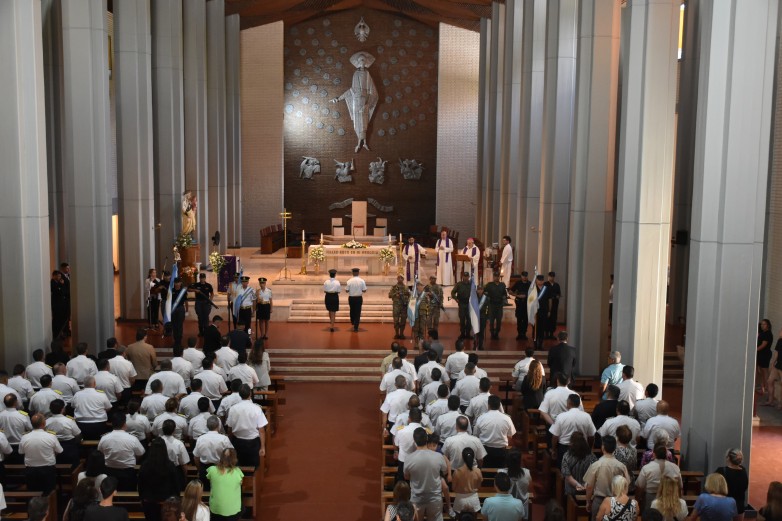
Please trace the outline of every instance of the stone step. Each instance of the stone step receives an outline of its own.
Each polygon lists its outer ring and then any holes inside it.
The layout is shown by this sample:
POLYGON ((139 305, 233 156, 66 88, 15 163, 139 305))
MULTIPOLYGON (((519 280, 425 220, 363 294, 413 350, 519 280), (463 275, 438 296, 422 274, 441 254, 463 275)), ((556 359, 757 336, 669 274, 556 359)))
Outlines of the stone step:
MULTIPOLYGON (((322 309, 318 310, 307 310, 291 309, 289 317, 312 316, 326 316, 328 319, 328 314, 326 310, 322 309)), ((372 310, 362 310, 361 317, 385 316, 392 317, 392 313, 378 309, 372 310)), ((349 316, 349 310, 339 310, 336 315, 338 317, 344 317, 349 316)))
MULTIPOLYGON (((329 317, 327 316, 320 317, 314 316, 294 316, 289 317, 288 322, 303 323, 329 323, 329 317)), ((364 323, 386 323, 391 324, 393 321, 392 317, 378 316, 371 316, 365 317, 362 313, 361 322, 364 323)), ((337 316, 335 319, 335 323, 350 323, 349 316, 337 316)))

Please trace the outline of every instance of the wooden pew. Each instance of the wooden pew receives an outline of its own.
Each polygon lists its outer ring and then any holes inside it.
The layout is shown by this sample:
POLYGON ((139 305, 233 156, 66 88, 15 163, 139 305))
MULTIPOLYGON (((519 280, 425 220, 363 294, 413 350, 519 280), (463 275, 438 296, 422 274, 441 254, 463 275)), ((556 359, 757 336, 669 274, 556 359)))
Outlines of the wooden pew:
MULTIPOLYGON (((77 476, 83 469, 83 463, 72 471, 71 464, 56 464, 57 482, 57 491, 61 494, 71 495, 74 486, 73 481, 73 473, 75 471, 77 476)), ((3 484, 8 484, 25 485, 25 466, 21 464, 6 464, 6 480, 3 484)), ((40 493, 33 493, 39 496, 40 493)))
MULTIPOLYGON (((40 497, 42 493, 14 490, 11 491, 4 489, 3 493, 7 507, 2 511, 2 519, 16 519, 23 520, 28 518, 27 514, 29 501, 35 497, 40 497)), ((52 491, 49 495, 48 519, 58 519, 59 517, 57 502, 57 493, 52 491)))

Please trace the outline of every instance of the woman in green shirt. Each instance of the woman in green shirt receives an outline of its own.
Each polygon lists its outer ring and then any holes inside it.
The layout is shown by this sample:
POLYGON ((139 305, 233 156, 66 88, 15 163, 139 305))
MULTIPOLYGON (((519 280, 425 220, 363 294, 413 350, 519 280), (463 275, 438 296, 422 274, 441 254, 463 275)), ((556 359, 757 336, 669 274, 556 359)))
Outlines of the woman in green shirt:
POLYGON ((216 521, 225 520, 235 521, 239 519, 242 509, 241 487, 244 474, 237 466, 237 452, 231 448, 223 450, 218 465, 207 468, 207 476, 211 485, 211 492, 209 505, 211 513, 211 519, 216 521))

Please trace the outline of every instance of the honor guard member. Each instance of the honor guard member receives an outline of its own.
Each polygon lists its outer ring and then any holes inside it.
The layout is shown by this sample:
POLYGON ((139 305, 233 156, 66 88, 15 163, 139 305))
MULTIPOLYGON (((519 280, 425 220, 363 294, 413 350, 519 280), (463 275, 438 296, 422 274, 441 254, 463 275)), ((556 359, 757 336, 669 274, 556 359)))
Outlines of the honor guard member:
MULTIPOLYGON (((179 405, 179 413, 183 414, 188 420, 196 416, 200 411, 198 407, 198 402, 200 398, 206 398, 201 392, 202 388, 202 382, 199 378, 195 378, 191 383, 191 388, 192 392, 188 395, 182 398, 179 405)), ((210 399, 209 413, 214 413, 215 409, 210 399)))
POLYGON ((429 323, 427 329, 439 330, 440 311, 444 309, 443 296, 443 287, 436 282, 436 277, 430 275, 429 280, 429 285, 424 288, 430 295, 430 300, 431 304, 430 309, 429 323))
POLYGON ((249 284, 250 276, 241 276, 241 289, 234 303, 234 313, 237 318, 237 324, 244 324, 245 330, 249 333, 251 331, 253 307, 256 297, 254 288, 250 287, 249 284))
POLYGON ((476 291, 478 302, 478 312, 479 330, 475 335, 475 350, 482 350, 484 345, 486 325, 489 319, 489 302, 488 298, 485 294, 483 286, 477 286, 476 291))
POLYGON ((417 344, 424 339, 427 328, 427 324, 429 319, 430 307, 430 301, 428 293, 424 292, 424 284, 420 281, 416 283, 416 293, 417 297, 415 318, 412 329, 412 335, 415 343, 417 344))
POLYGON ((147 298, 147 308, 149 329, 157 329, 159 322, 160 296, 159 285, 160 279, 157 278, 156 270, 152 267, 148 272, 148 276, 144 284, 145 291, 147 298))
POLYGON ((392 301, 393 311, 393 318, 395 334, 393 339, 405 339, 404 332, 407 315, 407 307, 411 295, 404 283, 404 277, 400 274, 397 278, 397 282, 390 290, 388 296, 392 301))
POLYGON ((13 375, 9 380, 7 385, 16 391, 22 399, 23 403, 26 407, 34 392, 32 385, 25 377, 25 366, 21 364, 15 364, 13 371, 13 375))
POLYGON ((17 409, 22 405, 15 394, 8 393, 4 397, 3 401, 5 408, 0 414, 0 428, 5 434, 7 439, 13 450, 13 455, 6 460, 10 463, 15 463, 20 460, 18 453, 18 446, 22 436, 27 432, 31 431, 32 427, 28 413, 17 409))
POLYGON ((263 277, 258 278, 259 288, 257 291, 257 300, 256 321, 259 322, 259 330, 258 332, 259 338, 268 339, 268 332, 270 317, 273 310, 272 290, 266 287, 267 279, 263 277))
POLYGON ((172 420, 175 425, 175 429, 173 436, 181 441, 184 433, 187 429, 188 422, 185 416, 177 413, 178 402, 176 398, 169 398, 166 402, 165 407, 165 411, 156 417, 152 423, 152 431, 155 436, 163 436, 163 423, 168 420, 172 420))
POLYGON ((346 282, 346 291, 349 295, 348 300, 350 311, 350 319, 354 332, 358 331, 360 320, 363 301, 363 293, 367 292, 367 287, 365 281, 359 277, 360 268, 353 268, 352 271, 353 276, 346 282))
POLYGON ((44 351, 41 349, 36 349, 32 354, 34 362, 26 367, 25 371, 26 377, 31 384, 34 390, 41 388, 40 379, 44 374, 53 377, 53 372, 51 367, 44 363, 44 351))
MULTIPOLYGON (((229 284, 227 296, 228 300, 228 309, 231 316, 231 320, 235 329, 237 320, 233 312, 234 303, 242 288, 242 285, 239 279, 240 275, 239 273, 234 273, 233 281, 229 284)), ((229 324, 229 330, 230 328, 230 322, 229 324)))
POLYGON ((558 311, 559 301, 561 297, 561 286, 555 281, 556 273, 552 271, 548 273, 548 281, 550 296, 550 310, 548 324, 547 338, 553 339, 556 328, 558 317, 558 311))
POLYGON ((179 299, 179 303, 171 311, 171 323, 174 345, 182 345, 183 331, 185 316, 189 309, 187 299, 186 290, 182 285, 182 281, 180 277, 174 278, 174 287, 172 291, 172 307, 179 299), (182 291, 186 294, 181 295, 182 291))
POLYGON ((162 381, 158 380, 154 380, 150 386, 151 393, 142 400, 140 407, 140 412, 146 415, 151 422, 154 418, 165 410, 165 404, 168 398, 162 393, 163 385, 162 381))
POLYGON ((97 374, 97 368, 95 362, 86 356, 88 349, 88 344, 81 342, 76 345, 77 356, 71 359, 66 366, 68 376, 76 380, 79 385, 83 387, 85 378, 97 374))
POLYGON ((495 272, 493 276, 493 281, 485 285, 484 292, 488 299, 489 303, 489 325, 492 339, 498 339, 501 325, 503 310, 507 298, 506 287, 505 283, 500 280, 500 274, 495 272))
POLYGON ((50 404, 55 400, 63 398, 60 392, 51 389, 52 377, 48 375, 43 375, 40 380, 41 387, 39 391, 35 393, 30 400, 29 409, 32 414, 40 413, 47 417, 50 415, 50 404))
POLYGON ((25 474, 27 489, 29 491, 42 492, 42 495, 48 495, 56 486, 57 477, 56 466, 56 454, 62 453, 63 449, 55 435, 45 430, 46 420, 42 414, 34 414, 31 419, 32 431, 22 436, 19 445, 19 454, 24 455, 25 474))
POLYGON ((124 414, 120 412, 112 413, 112 422, 113 430, 102 437, 98 444, 97 450, 104 454, 107 475, 115 477, 118 481, 118 489, 125 491, 135 491, 137 487, 137 473, 135 469, 137 459, 144 454, 145 450, 138 438, 126 432, 126 419, 124 414))
POLYGON ((329 278, 323 284, 323 290, 325 294, 324 303, 329 314, 330 326, 330 331, 334 333, 335 327, 335 318, 339 308, 339 295, 341 291, 341 283, 335 278, 337 271, 336 269, 329 269, 329 278))
MULTIPOLYGON (((72 378, 66 376, 66 365, 59 363, 54 365, 53 370, 55 375, 52 381, 52 389, 61 393, 62 397, 66 404, 70 404, 75 393, 79 391, 78 383, 72 378)), ((2 395, 2 385, 0 385, 0 395, 2 395)))
POLYGON ((210 283, 206 282, 206 273, 201 272, 199 275, 199 282, 189 286, 189 290, 194 291, 195 295, 195 309, 198 320, 198 324, 199 336, 203 336, 205 331, 209 324, 209 317, 211 309, 211 305, 210 301, 214 295, 213 287, 210 283))
POLYGON ((471 291, 471 286, 469 273, 463 273, 461 281, 455 285, 451 292, 451 297, 457 301, 458 307, 458 312, 460 327, 460 334, 459 339, 471 338, 470 333, 469 302, 471 291))
POLYGON ((522 271, 520 280, 515 283, 510 290, 510 294, 515 297, 515 314, 517 326, 517 335, 516 340, 527 340, 528 321, 527 298, 531 282, 528 278, 528 271, 522 271))
POLYGON ((110 402, 105 393, 96 389, 96 385, 95 378, 91 376, 85 379, 85 385, 83 389, 75 394, 72 401, 72 406, 74 410, 74 416, 76 421, 83 433, 85 439, 92 440, 96 440, 107 431, 108 412, 112 407, 110 402))
POLYGON ((193 456, 198 467, 199 477, 203 484, 205 490, 209 490, 209 481, 206 477, 206 471, 208 467, 215 465, 219 462, 220 456, 225 449, 229 449, 233 447, 228 437, 219 432, 221 425, 219 418, 211 414, 206 422, 208 432, 198 437, 193 450, 193 456))
POLYGON ((63 451, 57 459, 57 463, 64 464, 69 464, 74 468, 78 466, 80 462, 80 445, 82 437, 81 430, 72 417, 63 415, 65 407, 65 401, 58 399, 51 402, 49 409, 50 416, 46 421, 46 429, 55 435, 63 449, 63 451))
POLYGON ((258 467, 260 463, 260 457, 265 456, 265 428, 268 422, 260 406, 252 402, 252 388, 243 384, 239 392, 242 401, 230 408, 226 422, 226 427, 230 429, 230 433, 235 450, 236 449, 239 465, 258 467))
POLYGON ((121 382, 115 375, 110 372, 110 361, 107 359, 99 359, 97 365, 99 370, 95 377, 96 387, 97 390, 104 392, 109 401, 112 405, 112 407, 116 406, 124 390, 121 382))
POLYGON ((159 380, 162 384, 162 394, 169 398, 175 397, 178 398, 187 394, 186 388, 183 377, 172 370, 172 360, 165 360, 160 362, 160 371, 152 375, 148 381, 145 391, 145 395, 151 393, 151 384, 159 380))
MULTIPOLYGON (((166 302, 171 279, 171 273, 165 269, 162 273, 162 279, 158 283, 155 289, 160 298, 161 303, 166 302)), ((171 326, 170 322, 164 325, 164 336, 170 335, 171 330, 171 326)))

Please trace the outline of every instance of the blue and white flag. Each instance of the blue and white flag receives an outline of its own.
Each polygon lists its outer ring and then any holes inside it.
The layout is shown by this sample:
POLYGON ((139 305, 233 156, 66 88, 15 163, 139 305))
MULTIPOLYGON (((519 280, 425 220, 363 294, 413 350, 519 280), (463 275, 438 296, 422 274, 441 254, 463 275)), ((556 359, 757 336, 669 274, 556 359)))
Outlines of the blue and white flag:
POLYGON ((530 285, 530 288, 528 292, 527 303, 528 321, 531 326, 534 326, 536 322, 536 315, 539 308, 539 300, 545 293, 547 288, 544 284, 539 295, 538 292, 536 282, 538 273, 535 269, 535 277, 530 285))
POLYGON ((477 289, 474 278, 471 278, 471 291, 469 303, 469 315, 474 335, 480 333, 480 303, 477 294, 477 289))
POLYGON ((413 327, 418 316, 419 306, 420 306, 418 293, 417 290, 417 280, 413 285, 413 292, 410 299, 409 299, 407 312, 408 316, 408 320, 411 327, 413 327))
POLYGON ((178 266, 175 262, 172 267, 171 279, 170 280, 166 299, 163 310, 163 323, 167 324, 171 322, 171 314, 174 308, 173 297, 174 281, 178 276, 178 266))

